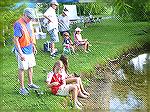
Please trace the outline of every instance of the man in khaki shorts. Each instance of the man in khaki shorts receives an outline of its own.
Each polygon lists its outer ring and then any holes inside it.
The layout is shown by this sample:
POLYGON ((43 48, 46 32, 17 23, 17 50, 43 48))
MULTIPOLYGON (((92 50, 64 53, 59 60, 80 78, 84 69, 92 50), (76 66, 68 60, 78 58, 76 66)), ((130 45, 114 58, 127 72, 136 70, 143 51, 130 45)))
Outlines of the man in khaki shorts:
POLYGON ((35 18, 35 14, 33 9, 31 8, 26 8, 24 11, 24 15, 17 21, 15 22, 14 27, 14 37, 15 51, 16 56, 18 63, 19 74, 20 90, 20 94, 25 95, 27 95, 29 93, 27 89, 25 88, 24 83, 24 71, 27 70, 28 70, 28 88, 38 89, 40 87, 34 84, 33 84, 32 80, 33 70, 33 66, 37 65, 36 64, 35 60, 34 53, 36 53, 35 40, 34 33, 31 26, 30 21, 35 18))

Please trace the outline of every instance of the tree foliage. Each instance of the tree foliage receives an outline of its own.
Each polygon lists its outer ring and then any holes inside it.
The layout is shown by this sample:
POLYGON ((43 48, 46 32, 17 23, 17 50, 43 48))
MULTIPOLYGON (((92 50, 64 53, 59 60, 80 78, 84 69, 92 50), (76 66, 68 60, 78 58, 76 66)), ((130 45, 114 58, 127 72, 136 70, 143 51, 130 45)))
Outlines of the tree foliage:
POLYGON ((27 6, 24 6, 16 8, 15 7, 16 3, 20 0, 7 0, 7 3, 6 0, 5 0, 1 2, 0 3, 0 8, 3 10, 0 10, 0 17, 1 15, 0 22, 0 34, 1 32, 0 41, 0 45, 1 47, 4 43, 5 42, 10 41, 13 36, 13 25, 16 20, 23 14, 23 9, 27 6))
POLYGON ((134 21, 146 21, 150 20, 150 1, 148 0, 107 0, 105 1, 109 4, 108 5, 113 7, 113 14, 117 14, 123 18, 123 17, 130 18, 134 21))

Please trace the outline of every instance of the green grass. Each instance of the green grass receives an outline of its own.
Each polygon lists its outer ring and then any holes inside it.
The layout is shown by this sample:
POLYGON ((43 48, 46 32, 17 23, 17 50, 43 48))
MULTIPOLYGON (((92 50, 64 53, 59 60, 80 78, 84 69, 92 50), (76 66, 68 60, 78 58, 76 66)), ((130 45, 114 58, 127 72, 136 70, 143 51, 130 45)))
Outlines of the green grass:
MULTIPOLYGON (((30 96, 23 96, 19 95, 19 84, 17 76, 18 76, 17 69, 17 63, 14 55, 11 51, 12 46, 7 46, 0 50, 1 55, 0 62, 1 62, 0 67, 1 73, 0 78, 1 102, 0 106, 2 111, 25 111, 48 111, 52 110, 57 111, 55 112, 64 110, 65 112, 63 105, 65 101, 64 97, 56 96, 52 95, 47 88, 45 82, 46 77, 47 73, 42 70, 51 71, 55 61, 58 60, 59 56, 53 60, 49 55, 49 54, 42 51, 44 42, 49 39, 48 37, 46 40, 38 40, 37 43, 38 54, 36 55, 36 59, 37 65, 34 69, 34 82, 39 85, 44 92, 44 95, 39 98, 32 91, 30 96)), ((138 47, 142 45, 145 41, 149 41, 149 35, 134 35, 135 32, 138 33, 138 31, 150 25, 150 24, 146 22, 128 23, 124 23, 110 20, 106 20, 101 23, 91 25, 86 28, 83 28, 82 36, 88 39, 92 45, 90 49, 91 49, 91 53, 86 54, 80 51, 76 52, 80 55, 68 55, 69 63, 69 69, 70 73, 75 72, 81 74, 86 74, 87 77, 95 75, 95 65, 99 63, 104 64, 106 63, 108 58, 112 59, 118 56, 132 47, 138 47)), ((62 51, 62 46, 59 42, 56 46, 58 47, 60 54, 62 51)), ((25 75, 25 84, 27 84, 27 75, 25 75)))

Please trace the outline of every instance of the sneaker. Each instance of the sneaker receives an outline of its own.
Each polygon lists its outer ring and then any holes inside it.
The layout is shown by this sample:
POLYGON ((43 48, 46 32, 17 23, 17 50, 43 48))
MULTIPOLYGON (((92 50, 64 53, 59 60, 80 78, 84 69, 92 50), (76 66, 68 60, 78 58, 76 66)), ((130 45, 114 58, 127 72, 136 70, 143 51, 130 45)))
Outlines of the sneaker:
POLYGON ((50 55, 53 57, 56 57, 56 54, 54 53, 50 55))
POLYGON ((28 87, 31 89, 39 89, 39 86, 38 86, 34 84, 28 84, 28 87))
POLYGON ((23 95, 28 95, 29 93, 27 89, 23 88, 20 89, 20 94, 23 95))

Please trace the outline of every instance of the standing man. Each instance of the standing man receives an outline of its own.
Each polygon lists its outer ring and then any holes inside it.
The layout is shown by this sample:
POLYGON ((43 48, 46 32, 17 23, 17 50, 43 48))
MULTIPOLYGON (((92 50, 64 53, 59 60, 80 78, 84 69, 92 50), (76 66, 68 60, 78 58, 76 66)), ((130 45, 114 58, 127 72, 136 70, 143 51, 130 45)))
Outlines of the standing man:
POLYGON ((58 4, 59 5, 56 0, 52 0, 50 4, 50 9, 49 7, 45 13, 44 12, 44 17, 45 17, 48 23, 47 27, 47 31, 49 32, 51 38, 50 39, 50 49, 51 47, 50 52, 50 53, 52 57, 55 57, 56 55, 55 43, 58 42, 59 42, 58 31, 58 20, 56 14, 56 12, 55 12, 57 8, 58 4))
POLYGON ((68 32, 70 35, 70 33, 69 29, 70 31, 69 25, 70 27, 70 22, 68 17, 69 11, 66 9, 64 9, 62 13, 58 18, 59 24, 59 31, 62 37, 64 33, 64 32, 68 32))
POLYGON ((37 65, 36 64, 34 55, 36 52, 35 42, 35 38, 33 32, 33 30, 31 28, 30 21, 35 18, 35 14, 33 9, 31 8, 26 8, 24 11, 24 15, 17 21, 15 22, 14 27, 14 37, 15 51, 18 63, 19 73, 19 77, 20 87, 20 94, 25 95, 29 93, 27 89, 24 86, 24 71, 27 70, 28 70, 28 87, 30 88, 37 89, 40 87, 34 84, 33 84, 32 80, 33 70, 33 66, 37 65))

